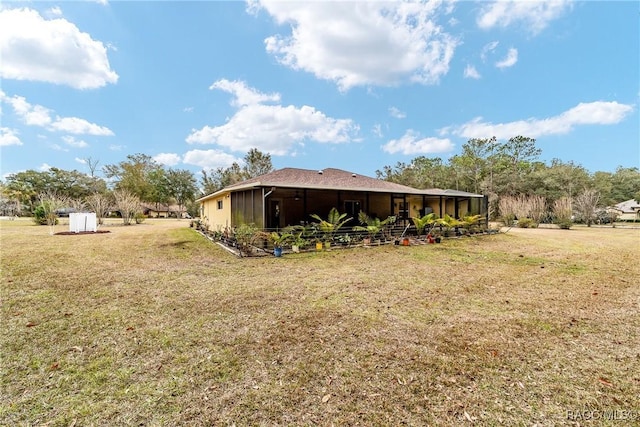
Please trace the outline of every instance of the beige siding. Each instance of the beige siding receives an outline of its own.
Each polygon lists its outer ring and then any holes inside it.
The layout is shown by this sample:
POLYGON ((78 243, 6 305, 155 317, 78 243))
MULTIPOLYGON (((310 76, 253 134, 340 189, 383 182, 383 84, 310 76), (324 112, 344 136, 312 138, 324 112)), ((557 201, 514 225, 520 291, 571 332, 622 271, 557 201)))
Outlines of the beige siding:
POLYGON ((222 231, 231 226, 231 199, 227 193, 215 198, 209 199, 202 202, 202 212, 201 210, 202 219, 211 231, 222 231), (222 203, 222 209, 219 209, 218 201, 222 203))

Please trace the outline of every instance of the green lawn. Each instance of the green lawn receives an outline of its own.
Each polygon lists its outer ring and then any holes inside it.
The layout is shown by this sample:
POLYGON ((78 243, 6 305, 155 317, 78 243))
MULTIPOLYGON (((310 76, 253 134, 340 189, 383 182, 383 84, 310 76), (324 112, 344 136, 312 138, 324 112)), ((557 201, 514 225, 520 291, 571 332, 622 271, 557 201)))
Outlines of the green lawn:
MULTIPOLYGON (((137 226, 108 225, 109 234, 50 237, 48 230, 25 221, 0 221, 2 282, 1 379, 0 425, 461 425, 574 425, 579 410, 618 411, 616 417, 640 416, 640 230, 621 229, 527 230, 512 229, 506 234, 445 240, 441 245, 389 246, 239 259, 197 234, 184 220, 149 220, 137 226)), ((630 425, 601 418, 596 425, 630 425)))

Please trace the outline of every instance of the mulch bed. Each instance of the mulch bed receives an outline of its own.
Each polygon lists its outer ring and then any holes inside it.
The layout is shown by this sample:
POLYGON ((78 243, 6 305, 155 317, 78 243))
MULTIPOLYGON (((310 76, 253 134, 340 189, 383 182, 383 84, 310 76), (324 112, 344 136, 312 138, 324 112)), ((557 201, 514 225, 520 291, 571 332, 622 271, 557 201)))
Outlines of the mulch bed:
POLYGON ((98 230, 94 232, 92 231, 87 231, 75 232, 71 231, 59 232, 55 233, 55 235, 79 235, 96 234, 100 234, 109 233, 112 231, 108 230, 98 230))

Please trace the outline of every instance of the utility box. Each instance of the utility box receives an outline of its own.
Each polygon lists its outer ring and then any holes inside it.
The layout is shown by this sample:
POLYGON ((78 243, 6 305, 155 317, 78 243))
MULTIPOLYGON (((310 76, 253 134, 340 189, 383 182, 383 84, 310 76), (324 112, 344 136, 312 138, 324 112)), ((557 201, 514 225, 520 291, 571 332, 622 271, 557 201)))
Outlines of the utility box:
POLYGON ((82 232, 96 232, 97 228, 96 213, 69 213, 69 231, 77 233, 82 232))

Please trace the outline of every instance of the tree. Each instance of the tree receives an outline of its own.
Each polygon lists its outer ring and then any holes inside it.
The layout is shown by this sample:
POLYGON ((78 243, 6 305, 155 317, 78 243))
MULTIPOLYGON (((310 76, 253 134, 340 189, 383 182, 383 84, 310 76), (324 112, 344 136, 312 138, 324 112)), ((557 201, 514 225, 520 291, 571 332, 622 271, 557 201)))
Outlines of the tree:
POLYGON ((158 168, 153 170, 149 171, 147 179, 150 186, 150 189, 146 201, 155 204, 156 210, 158 210, 160 204, 168 204, 171 200, 171 194, 169 177, 164 168, 158 168))
POLYGON ((96 191, 106 191, 106 183, 102 179, 89 176, 76 170, 68 171, 56 168, 50 168, 49 170, 40 172, 41 171, 29 170, 9 175, 6 180, 6 194, 10 199, 19 201, 21 205, 27 205, 29 212, 33 212, 38 202, 38 195, 42 193, 52 193, 56 194, 60 197, 71 199, 80 200, 96 191))
POLYGON ((532 138, 521 136, 510 138, 508 142, 498 146, 496 158, 499 172, 499 186, 496 192, 501 195, 507 194, 512 195, 517 194, 522 186, 527 177, 533 170, 534 162, 541 153, 540 149, 536 148, 535 144, 536 140, 532 138))
POLYGON ((119 189, 114 191, 114 207, 120 212, 124 225, 130 225, 132 220, 136 214, 140 212, 140 200, 138 196, 125 189, 119 189))
POLYGON ((264 154, 255 148, 251 148, 244 158, 243 174, 247 180, 248 179, 269 173, 273 171, 273 167, 270 154, 264 154))
POLYGON ((87 206, 96 214, 96 219, 100 225, 104 223, 104 218, 112 208, 113 203, 111 195, 106 193, 99 193, 97 192, 87 197, 86 202, 87 206))
POLYGON ((211 172, 208 176, 206 170, 202 172, 203 176, 201 182, 204 194, 210 194, 235 183, 259 176, 273 171, 273 167, 271 161, 271 156, 263 153, 253 147, 244 157, 243 167, 236 162, 229 167, 225 168, 219 167, 211 172))
POLYGON ((596 218, 596 212, 600 198, 600 194, 594 189, 586 189, 581 193, 575 197, 573 205, 575 211, 582 220, 590 227, 593 222, 596 218))
POLYGON ((49 234, 53 235, 55 230, 55 226, 57 222, 59 210, 68 206, 69 202, 65 196, 61 196, 52 191, 49 191, 38 194, 39 205, 38 208, 40 208, 42 212, 50 231, 49 234))
POLYGON ((450 162, 452 167, 456 168, 462 176, 463 180, 461 187, 464 190, 479 193, 484 190, 493 190, 493 165, 498 145, 496 137, 484 139, 471 139, 462 146, 462 154, 451 157, 450 162))
POLYGON ((151 182, 150 175, 162 168, 154 159, 147 155, 138 153, 133 155, 128 155, 127 160, 115 165, 108 165, 104 167, 104 172, 107 178, 111 178, 115 180, 115 189, 121 190, 125 190, 137 196, 140 200, 149 201, 153 198, 153 186, 151 182))
POLYGON ((169 170, 168 175, 168 192, 176 201, 181 211, 184 206, 189 202, 195 199, 195 196, 197 192, 196 182, 195 178, 191 172, 187 170, 169 170))

